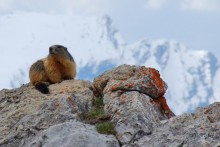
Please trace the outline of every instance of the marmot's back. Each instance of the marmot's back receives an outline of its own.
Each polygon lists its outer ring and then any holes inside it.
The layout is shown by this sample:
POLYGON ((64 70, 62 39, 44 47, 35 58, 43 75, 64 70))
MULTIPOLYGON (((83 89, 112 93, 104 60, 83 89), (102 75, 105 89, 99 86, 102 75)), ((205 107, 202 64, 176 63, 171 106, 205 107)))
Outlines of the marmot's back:
POLYGON ((49 54, 46 58, 39 60, 32 65, 29 72, 30 81, 36 88, 37 89, 43 93, 49 93, 49 91, 48 87, 50 83, 58 83, 62 81, 63 80, 70 79, 74 79, 76 75, 76 66, 75 62, 73 58, 68 51, 66 47, 59 45, 54 45, 49 48, 49 54))

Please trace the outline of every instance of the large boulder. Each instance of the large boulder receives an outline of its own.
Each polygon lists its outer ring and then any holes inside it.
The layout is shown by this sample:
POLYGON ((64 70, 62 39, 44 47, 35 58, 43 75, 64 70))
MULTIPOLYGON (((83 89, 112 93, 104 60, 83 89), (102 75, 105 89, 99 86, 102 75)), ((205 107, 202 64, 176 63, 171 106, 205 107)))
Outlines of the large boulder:
POLYGON ((116 125, 117 137, 121 144, 127 144, 138 138, 147 134, 151 134, 154 128, 159 125, 162 120, 167 120, 174 115, 167 105, 164 97, 167 87, 165 83, 160 77, 160 75, 158 71, 152 68, 141 67, 124 65, 118 67, 104 73, 95 79, 93 83, 93 90, 96 96, 102 97, 105 105, 104 110, 111 114, 111 119, 116 125))

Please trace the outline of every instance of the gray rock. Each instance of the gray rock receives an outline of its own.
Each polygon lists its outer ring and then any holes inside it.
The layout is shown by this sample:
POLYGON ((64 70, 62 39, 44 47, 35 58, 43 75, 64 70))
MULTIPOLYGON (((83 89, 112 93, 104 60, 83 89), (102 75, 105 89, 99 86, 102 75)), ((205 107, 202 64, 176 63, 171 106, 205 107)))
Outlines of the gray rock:
MULTIPOLYGON (((76 80, 68 80, 58 84, 54 84, 49 87, 50 91, 49 95, 42 94, 29 84, 25 85, 20 88, 12 90, 2 90, 0 94, 0 145, 2 147, 9 147, 22 146, 30 140, 35 139, 38 134, 47 129, 62 123, 67 122, 74 120, 81 120, 84 113, 90 111, 92 107, 93 92, 90 89, 92 83, 84 81, 76 80)), ((63 138, 68 137, 68 131, 65 137, 63 138)))
POLYGON ((25 144, 24 147, 37 147, 41 146, 50 147, 95 147, 119 147, 118 141, 116 139, 113 135, 104 135, 97 133, 95 127, 90 125, 81 123, 82 122, 70 121, 72 122, 67 122, 52 126, 49 128, 43 131, 29 143, 25 144))
POLYGON ((152 134, 150 133, 154 130, 152 129, 157 126, 161 120, 168 119, 166 116, 161 113, 160 109, 159 109, 152 104, 151 103, 151 98, 148 96, 135 91, 131 91, 122 93, 118 92, 114 92, 110 94, 105 94, 104 97, 105 109, 108 113, 112 114, 112 121, 116 123, 117 138, 122 144, 126 144, 133 141, 137 139, 135 135, 141 131, 143 135, 148 134, 152 134))
POLYGON ((126 146, 127 147, 134 147, 132 146, 139 147, 147 146, 152 147, 175 147, 179 146, 184 147, 219 147, 220 145, 220 103, 215 103, 205 108, 198 108, 195 113, 189 114, 185 114, 175 117, 172 118, 168 121, 167 122, 160 125, 156 128, 153 131, 151 135, 142 137, 142 138, 126 146))

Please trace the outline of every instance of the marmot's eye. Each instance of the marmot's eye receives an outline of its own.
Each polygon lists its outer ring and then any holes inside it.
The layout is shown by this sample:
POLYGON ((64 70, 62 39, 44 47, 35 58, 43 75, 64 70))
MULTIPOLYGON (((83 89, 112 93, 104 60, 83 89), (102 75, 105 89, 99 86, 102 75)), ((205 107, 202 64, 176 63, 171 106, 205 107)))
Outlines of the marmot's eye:
POLYGON ((57 48, 62 48, 62 46, 58 45, 57 48))

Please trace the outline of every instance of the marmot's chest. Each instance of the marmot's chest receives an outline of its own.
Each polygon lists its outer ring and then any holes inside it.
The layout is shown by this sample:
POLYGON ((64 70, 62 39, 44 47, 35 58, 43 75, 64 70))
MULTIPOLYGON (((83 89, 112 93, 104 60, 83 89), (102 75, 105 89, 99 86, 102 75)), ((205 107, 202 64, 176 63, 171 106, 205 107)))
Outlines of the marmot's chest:
POLYGON ((63 63, 55 62, 54 64, 54 68, 55 68, 59 71, 61 75, 65 75, 71 71, 73 70, 73 65, 72 64, 74 63, 70 62, 67 62, 67 61, 63 63))
POLYGON ((54 65, 54 67, 60 71, 61 72, 64 70, 66 70, 64 69, 69 67, 65 64, 62 64, 58 62, 55 62, 54 65))
POLYGON ((52 72, 62 75, 60 76, 64 76, 73 71, 73 63, 71 61, 67 60, 62 62, 62 63, 54 61, 55 60, 48 60, 45 62, 46 66, 45 64, 46 71, 52 72))

